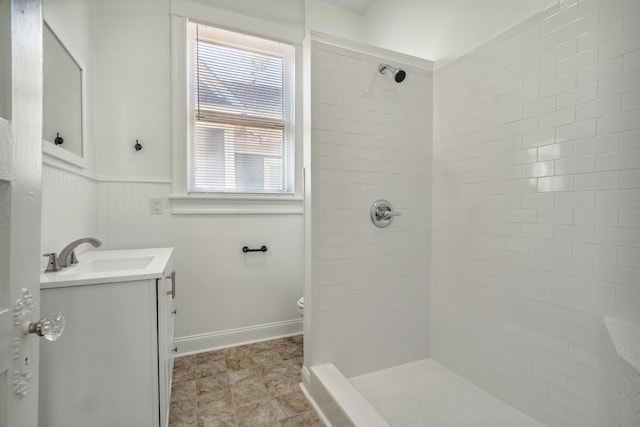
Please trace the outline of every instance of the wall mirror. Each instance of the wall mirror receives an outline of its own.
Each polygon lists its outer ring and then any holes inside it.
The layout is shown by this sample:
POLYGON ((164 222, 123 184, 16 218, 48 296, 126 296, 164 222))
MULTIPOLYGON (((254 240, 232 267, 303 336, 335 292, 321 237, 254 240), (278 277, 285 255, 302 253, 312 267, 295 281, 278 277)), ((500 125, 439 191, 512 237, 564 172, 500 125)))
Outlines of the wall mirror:
POLYGON ((43 151, 47 154, 80 167, 86 167, 85 150, 85 127, 84 100, 85 96, 84 69, 77 60, 45 21, 43 28, 43 151))

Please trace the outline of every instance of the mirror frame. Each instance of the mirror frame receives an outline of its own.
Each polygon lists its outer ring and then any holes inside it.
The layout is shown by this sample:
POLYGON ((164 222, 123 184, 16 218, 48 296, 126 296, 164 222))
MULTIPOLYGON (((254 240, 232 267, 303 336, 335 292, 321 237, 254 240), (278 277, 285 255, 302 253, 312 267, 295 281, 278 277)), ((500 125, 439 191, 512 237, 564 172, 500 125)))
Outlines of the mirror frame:
MULTIPOLYGON (((73 165, 79 168, 86 169, 88 164, 86 156, 87 138, 86 113, 86 73, 84 64, 71 51, 58 35, 47 21, 43 19, 44 26, 48 28, 56 39, 73 60, 80 70, 81 109, 80 110, 81 118, 80 122, 81 126, 81 138, 82 140, 80 145, 82 152, 81 156, 71 152, 64 148, 56 146, 53 142, 43 138, 42 148, 43 154, 73 165)), ((44 109, 43 111, 43 124, 44 122, 44 109)))

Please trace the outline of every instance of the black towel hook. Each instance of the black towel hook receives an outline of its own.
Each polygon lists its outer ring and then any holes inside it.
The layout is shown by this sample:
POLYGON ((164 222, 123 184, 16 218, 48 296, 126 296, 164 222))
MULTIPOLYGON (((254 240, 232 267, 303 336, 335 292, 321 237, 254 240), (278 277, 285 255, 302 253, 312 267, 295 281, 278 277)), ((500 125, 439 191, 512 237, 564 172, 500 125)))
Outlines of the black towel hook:
POLYGON ((136 144, 134 146, 136 151, 140 151, 142 148, 142 146, 136 138, 136 144))

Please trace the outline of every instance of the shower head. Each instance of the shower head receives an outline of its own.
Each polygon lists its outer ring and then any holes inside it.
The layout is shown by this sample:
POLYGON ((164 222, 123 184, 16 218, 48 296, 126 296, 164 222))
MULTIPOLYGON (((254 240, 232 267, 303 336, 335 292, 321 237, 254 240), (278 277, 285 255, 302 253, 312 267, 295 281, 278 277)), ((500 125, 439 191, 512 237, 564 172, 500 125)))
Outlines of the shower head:
POLYGON ((401 69, 392 67, 390 65, 381 63, 378 67, 379 72, 383 74, 384 74, 386 70, 390 70, 391 71, 395 81, 398 83, 400 83, 405 79, 406 75, 405 71, 401 69))

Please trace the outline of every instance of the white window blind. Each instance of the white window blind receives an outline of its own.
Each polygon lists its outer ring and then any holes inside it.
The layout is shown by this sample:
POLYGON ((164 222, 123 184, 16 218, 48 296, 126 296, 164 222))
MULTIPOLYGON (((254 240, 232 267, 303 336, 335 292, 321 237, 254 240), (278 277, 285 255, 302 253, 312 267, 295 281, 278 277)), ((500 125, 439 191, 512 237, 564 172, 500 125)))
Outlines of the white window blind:
POLYGON ((190 192, 225 193, 294 193, 294 46, 193 23, 188 23, 188 51, 190 147, 190 192))

